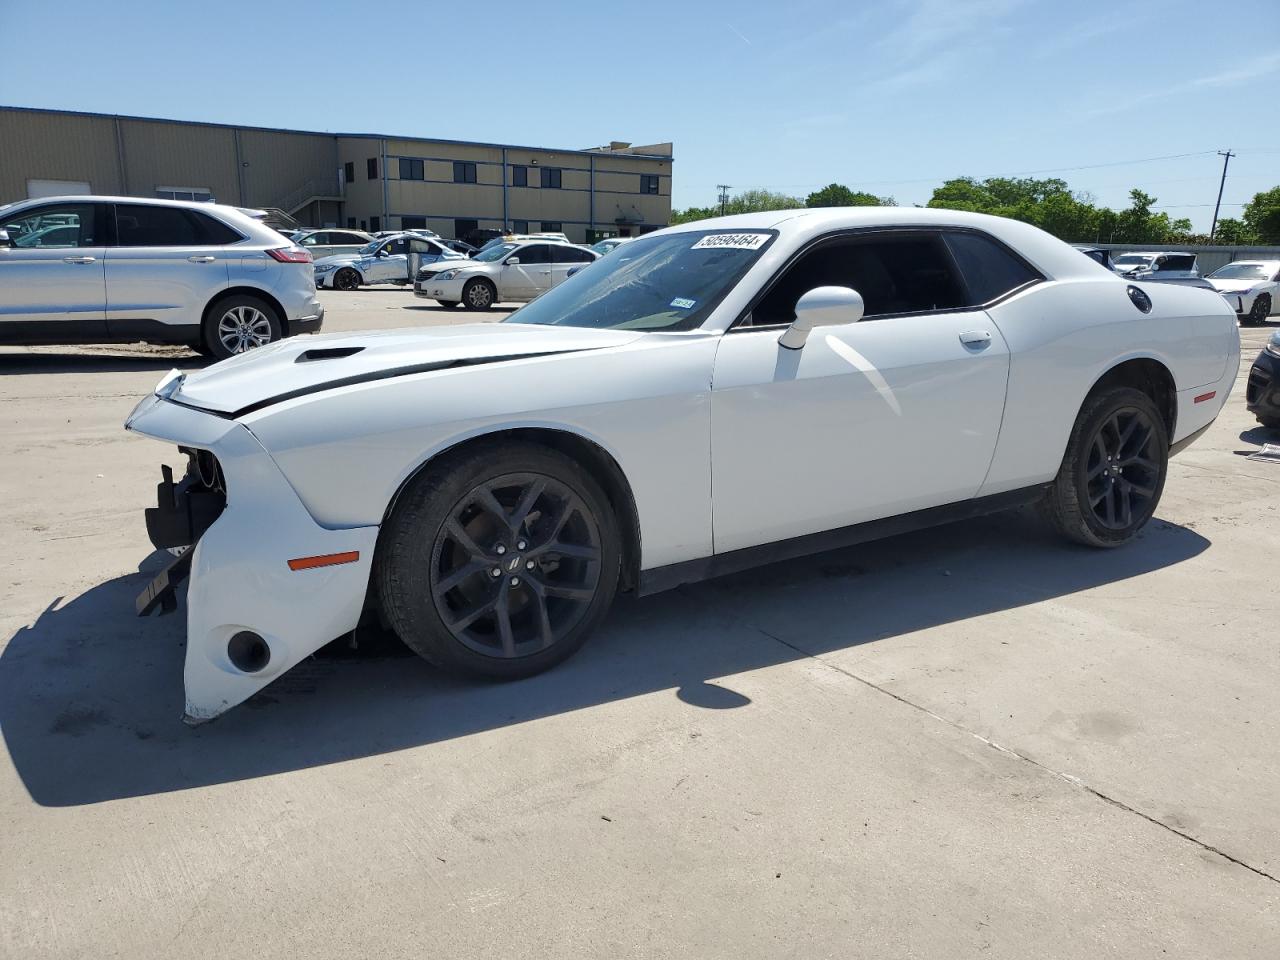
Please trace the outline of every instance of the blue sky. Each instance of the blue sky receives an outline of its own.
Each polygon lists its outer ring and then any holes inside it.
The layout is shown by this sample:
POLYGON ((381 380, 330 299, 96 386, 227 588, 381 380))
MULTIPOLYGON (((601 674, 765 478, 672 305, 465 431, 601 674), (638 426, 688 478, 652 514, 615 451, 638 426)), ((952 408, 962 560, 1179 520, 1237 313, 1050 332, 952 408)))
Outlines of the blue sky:
POLYGON ((674 205, 711 204, 717 182, 803 194, 831 181, 921 204, 944 177, 1051 172, 1110 206, 1124 206, 1131 185, 1158 196, 1162 208, 1208 230, 1221 162, 1215 150, 1234 148, 1223 213, 1234 216, 1255 192, 1280 183, 1280 43, 1280 2, 1237 0, 1221 15, 1219 4, 1169 1, 1138 7, 1027 0, 886 0, 876 3, 789 0, 785 3, 642 0, 634 2, 404 3, 220 1, 196 4, 136 0, 40 3, 0 0, 0 35, 6 39, 0 103, 332 131, 388 133, 567 147, 674 140, 674 205), (1118 162, 1176 155, 1177 159, 1140 163, 1118 162))

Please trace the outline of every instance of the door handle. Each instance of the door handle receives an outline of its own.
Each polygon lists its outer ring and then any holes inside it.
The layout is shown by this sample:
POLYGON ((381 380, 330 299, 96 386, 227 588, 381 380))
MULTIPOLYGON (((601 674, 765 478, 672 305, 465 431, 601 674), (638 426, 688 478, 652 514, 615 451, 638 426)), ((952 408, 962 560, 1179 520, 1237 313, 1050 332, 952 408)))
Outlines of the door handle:
POLYGON ((213 256, 205 255, 203 256, 191 256, 187 258, 189 262, 198 263, 210 263, 214 262, 216 258, 213 256))
POLYGON ((962 332, 959 335, 959 339, 965 346, 976 349, 984 348, 990 344, 992 337, 990 331, 980 330, 962 332))
POLYGON ((64 262, 74 264, 90 264, 96 262, 96 258, 91 256, 83 256, 79 257, 63 257, 64 262))

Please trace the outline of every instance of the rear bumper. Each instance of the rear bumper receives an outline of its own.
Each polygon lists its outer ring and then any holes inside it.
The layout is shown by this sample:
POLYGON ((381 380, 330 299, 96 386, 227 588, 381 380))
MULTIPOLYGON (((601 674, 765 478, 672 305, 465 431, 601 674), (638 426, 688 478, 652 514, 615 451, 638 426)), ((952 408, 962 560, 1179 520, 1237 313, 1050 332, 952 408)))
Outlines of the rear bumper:
MULTIPOLYGON (((191 525, 197 538, 190 554, 185 668, 185 720, 190 723, 206 722, 240 703, 325 644, 355 628, 365 600, 378 530, 376 526, 342 529, 321 528, 309 514, 266 450, 244 425, 152 397, 137 407, 125 427, 152 437, 211 451, 216 456, 228 493, 226 505, 201 533, 199 521, 191 525), (248 666, 235 662, 233 638, 247 633, 261 639, 266 656, 248 666), (342 560, 295 570, 291 559, 340 556, 342 560)), ((152 531, 168 544, 185 521, 185 511, 166 510, 156 517, 152 531)), ((167 606, 159 596, 151 606, 167 606)))
POLYGON ((294 319, 289 322, 289 335, 319 332, 322 327, 324 318, 324 308, 317 303, 313 314, 294 319))

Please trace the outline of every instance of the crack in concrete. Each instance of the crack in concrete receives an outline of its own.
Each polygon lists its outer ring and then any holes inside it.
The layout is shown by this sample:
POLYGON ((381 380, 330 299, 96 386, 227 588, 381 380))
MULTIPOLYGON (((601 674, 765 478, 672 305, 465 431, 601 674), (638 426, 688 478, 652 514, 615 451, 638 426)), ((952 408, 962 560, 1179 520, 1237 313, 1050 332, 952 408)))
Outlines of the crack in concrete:
POLYGON ((1057 778, 1082 789, 1101 800, 1124 811, 1137 816, 1197 846, 1274 883, 1280 884, 1279 878, 1228 853, 1100 791, 1077 777, 1054 769, 1043 763, 981 735, 955 720, 942 716, 843 667, 783 639, 755 625, 749 625, 758 633, 794 651, 932 718, 972 737, 989 747, 1018 760, 1029 764, 1057 778))

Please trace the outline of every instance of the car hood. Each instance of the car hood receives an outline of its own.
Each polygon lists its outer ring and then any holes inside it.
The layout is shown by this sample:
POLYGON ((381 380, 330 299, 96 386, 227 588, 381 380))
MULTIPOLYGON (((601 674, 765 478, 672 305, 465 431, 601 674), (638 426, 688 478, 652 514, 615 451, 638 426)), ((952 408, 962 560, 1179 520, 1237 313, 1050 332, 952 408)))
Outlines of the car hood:
POLYGON ((1213 287, 1222 292, 1237 292, 1250 289, 1255 286, 1267 282, 1260 279, 1226 279, 1208 278, 1213 287))
POLYGON ((536 356, 622 346, 646 335, 642 332, 510 323, 478 323, 427 329, 393 330, 287 338, 183 376, 175 389, 166 378, 164 397, 185 405, 222 414, 235 415, 298 396, 347 385, 447 368, 536 356))

